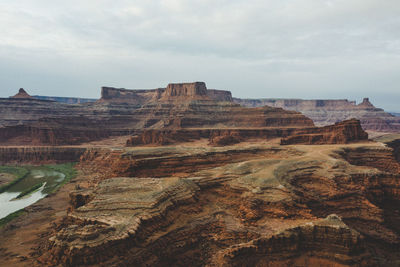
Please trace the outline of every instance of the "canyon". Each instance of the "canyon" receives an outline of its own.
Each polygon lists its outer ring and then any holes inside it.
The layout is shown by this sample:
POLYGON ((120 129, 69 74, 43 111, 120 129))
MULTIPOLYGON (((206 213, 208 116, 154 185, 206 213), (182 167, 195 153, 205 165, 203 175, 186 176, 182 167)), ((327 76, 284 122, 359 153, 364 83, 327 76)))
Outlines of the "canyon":
MULTIPOLYGON (((291 107, 306 106, 310 110, 318 109, 319 119, 311 119, 298 111, 247 100, 240 101, 224 90, 208 89, 203 82, 168 84, 165 88, 130 90, 121 88, 103 87, 100 100, 86 101, 59 99, 36 99, 21 89, 15 97, 0 100, 0 163, 4 165, 14 165, 76 162, 77 175, 57 191, 23 209, 23 213, 0 228, 0 266, 397 266, 400 262, 400 134, 396 134, 396 121, 384 116, 385 112, 372 106, 367 99, 360 105, 344 100, 322 102, 282 102, 291 107), (365 130, 381 132, 381 136, 372 139, 365 130), (387 121, 388 128, 381 126, 374 115, 387 121), (350 117, 352 107, 363 117, 350 117), (322 118, 322 108, 331 115, 322 118)), ((13 179, 2 173, 5 183, 13 179)))
POLYGON ((380 132, 400 132, 400 118, 379 108, 377 108, 370 102, 368 98, 364 98, 362 102, 358 104, 354 101, 349 101, 345 99, 339 100, 313 100, 291 99, 247 99, 233 98, 233 101, 247 107, 255 107, 264 106, 279 107, 288 110, 298 111, 312 119, 317 126, 326 126, 345 120, 355 118, 361 121, 361 124, 364 130, 380 132))
POLYGON ((1 264, 12 264, 42 266, 117 266, 124 265, 147 266, 244 266, 395 266, 399 259, 399 215, 400 165, 393 153, 393 149, 380 142, 366 141, 351 144, 309 145, 281 145, 278 141, 248 142, 222 147, 209 146, 201 141, 183 143, 179 146, 129 147, 120 146, 87 148, 80 158, 78 176, 58 193, 45 198, 27 209, 27 213, 0 230, 3 238, 0 242, 1 264), (33 232, 37 233, 21 246, 12 246, 21 236, 33 232), (40 218, 47 213, 46 223, 40 218))

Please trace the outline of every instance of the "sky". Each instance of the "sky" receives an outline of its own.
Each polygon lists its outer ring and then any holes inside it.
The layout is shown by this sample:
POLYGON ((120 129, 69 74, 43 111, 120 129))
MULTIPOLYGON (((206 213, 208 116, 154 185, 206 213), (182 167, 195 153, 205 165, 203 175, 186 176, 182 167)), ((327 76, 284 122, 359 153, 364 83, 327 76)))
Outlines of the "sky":
POLYGON ((0 8, 0 97, 13 96, 21 86, 33 95, 70 96, 99 98, 101 86, 137 89, 165 87, 170 82, 205 81, 208 88, 230 90, 235 97, 256 98, 350 99, 359 102, 366 96, 377 106, 389 111, 400 111, 400 0, 186 0, 78 0, 1 0, 0 8))

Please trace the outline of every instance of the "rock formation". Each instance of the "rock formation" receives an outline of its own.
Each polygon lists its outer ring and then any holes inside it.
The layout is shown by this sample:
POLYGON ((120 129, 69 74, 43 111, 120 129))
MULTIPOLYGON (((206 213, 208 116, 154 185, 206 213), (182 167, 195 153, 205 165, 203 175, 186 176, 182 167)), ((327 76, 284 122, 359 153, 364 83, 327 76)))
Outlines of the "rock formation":
POLYGON ((137 105, 143 105, 149 102, 156 101, 159 99, 165 90, 165 89, 161 88, 149 90, 133 90, 120 88, 106 87, 101 87, 101 95, 100 102, 119 103, 127 103, 137 105))
MULTIPOLYGON (((0 162, 11 164, 77 161, 78 176, 62 188, 25 210, 21 216, 0 229, 0 266, 245 266, 396 266, 400 259, 400 187, 399 138, 394 136, 384 144, 369 141, 358 120, 350 120, 323 127, 315 127, 312 120, 297 112, 274 107, 246 108, 230 101, 231 96, 227 91, 208 90, 203 82, 170 85, 155 90, 129 90, 104 87, 100 101, 82 104, 71 104, 28 98, 0 99, 1 114, 0 141, 0 162), (115 136, 130 136, 125 145, 109 141, 115 136), (44 144, 52 146, 31 146, 44 144)), ((360 104, 348 103, 363 113, 376 114, 380 112, 366 99, 360 104)), ((316 102, 312 109, 329 106, 334 111, 336 102, 316 102)), ((302 103, 296 100, 289 105, 297 106, 302 103)))
POLYGON ((20 147, 14 147, 8 146, 6 147, 0 147, 0 164, 42 164, 52 162, 50 163, 71 162, 78 162, 86 150, 86 148, 82 147, 20 147))
POLYGON ((22 99, 28 98, 28 99, 33 97, 31 96, 22 88, 20 88, 18 93, 10 98, 24 98, 22 99))
POLYGON ((212 99, 217 101, 232 102, 233 100, 231 92, 229 91, 224 90, 208 89, 207 92, 208 97, 212 99))
POLYGON ((292 132, 288 137, 282 138, 281 144, 285 145, 294 144, 343 144, 360 141, 364 141, 368 139, 368 134, 361 128, 360 121, 355 119, 352 119, 334 124, 334 125, 316 128, 309 128, 297 130, 292 132))
MULTIPOLYGON (((0 121, 6 126, 0 129, 0 144, 26 144, 30 143, 38 145, 60 145, 77 144, 109 137, 130 134, 134 135, 141 134, 145 129, 175 130, 199 128, 203 129, 262 128, 274 128, 277 133, 282 129, 290 128, 309 127, 313 126, 312 121, 299 113, 270 107, 252 108, 245 108, 231 102, 212 100, 204 83, 197 82, 193 83, 169 84, 166 89, 144 90, 131 90, 102 87, 102 97, 97 103, 87 103, 83 105, 71 105, 48 101, 33 99, 25 99, 21 101, 0 99, 0 106, 4 106, 4 112, 0 117, 0 121)), ((227 93, 220 93, 214 91, 210 94, 220 98, 227 93)))
POLYGON ((207 266, 240 266, 246 265, 270 266, 391 266, 400 258, 398 251, 400 243, 398 222, 400 218, 396 204, 400 199, 400 173, 393 167, 389 168, 378 158, 385 158, 395 163, 391 149, 374 143, 347 145, 288 147, 265 145, 217 148, 189 147, 125 148, 120 150, 110 149, 87 151, 79 167, 85 174, 76 182, 82 185, 71 194, 69 213, 64 220, 54 227, 49 238, 39 245, 33 254, 38 264, 76 266, 90 265, 111 266, 115 265, 156 266, 168 265, 207 266))
POLYGON ((377 108, 370 102, 368 98, 364 98, 362 103, 357 105, 355 101, 341 100, 313 100, 291 99, 244 99, 234 98, 233 101, 247 107, 255 107, 264 106, 279 107, 284 109, 297 111, 312 119, 317 126, 325 126, 353 118, 359 119, 364 130, 384 132, 400 132, 400 119, 384 111, 383 109, 377 108))
POLYGON ((161 100, 174 100, 178 99, 182 101, 195 100, 199 100, 203 99, 207 100, 209 99, 207 95, 207 90, 206 86, 204 82, 196 82, 192 83, 181 83, 169 84, 163 94, 161 98, 161 100))

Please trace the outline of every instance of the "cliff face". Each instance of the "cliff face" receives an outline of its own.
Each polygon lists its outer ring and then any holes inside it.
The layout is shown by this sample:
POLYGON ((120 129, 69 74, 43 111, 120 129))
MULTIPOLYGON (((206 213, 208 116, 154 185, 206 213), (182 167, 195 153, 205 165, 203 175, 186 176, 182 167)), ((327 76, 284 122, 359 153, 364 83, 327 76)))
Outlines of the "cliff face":
POLYGON ((29 163, 38 164, 38 163, 42 164, 52 162, 57 162, 55 163, 64 162, 78 162, 81 156, 86 150, 86 148, 72 147, 0 147, 0 164, 19 164, 23 163, 25 164, 29 163))
POLYGON ((400 258, 398 251, 400 244, 398 206, 400 199, 400 174, 396 168, 383 165, 389 160, 395 162, 391 150, 378 144, 364 144, 320 146, 302 146, 298 148, 263 145, 225 148, 169 147, 92 151, 86 152, 79 167, 86 174, 77 180, 78 190, 72 193, 70 211, 65 219, 54 228, 49 239, 38 247, 35 256, 40 264, 76 266, 93 264, 103 266, 128 264, 138 266, 184 265, 191 266, 240 266, 247 265, 270 266, 391 266, 400 258))
POLYGON ((198 82, 194 83, 169 84, 167 88, 149 89, 145 90, 135 89, 130 89, 107 87, 102 87, 100 102, 119 103, 127 103, 139 105, 144 105, 150 102, 154 102, 159 101, 163 96, 163 99, 168 99, 172 97, 185 97, 186 100, 196 96, 203 96, 207 95, 210 100, 232 102, 232 96, 230 91, 207 89, 204 83, 198 82))
POLYGON ((222 90, 208 89, 207 92, 208 97, 216 101, 233 102, 233 100, 231 92, 229 91, 222 90))
POLYGON ((368 134, 361 128, 360 121, 353 119, 334 124, 334 125, 317 128, 313 128, 303 129, 297 130, 291 133, 288 137, 282 138, 281 143, 285 145, 294 144, 343 144, 360 141, 364 141, 368 139, 368 134))
POLYGON ((100 102, 121 103, 127 103, 137 105, 143 105, 149 102, 158 100, 166 89, 162 88, 147 90, 133 90, 120 88, 106 87, 101 87, 101 95, 100 102))
MULTIPOLYGON (((0 121, 7 122, 6 127, 0 128, 0 143, 4 145, 15 144, 56 145, 77 144, 118 135, 137 134, 147 129, 174 130, 195 128, 208 129, 249 128, 275 128, 279 129, 314 126, 312 121, 299 113, 270 107, 254 108, 244 108, 237 104, 225 101, 216 101, 208 97, 209 93, 204 83, 200 82, 193 83, 169 84, 166 89, 144 90, 128 90, 102 87, 102 97, 97 103, 88 103, 84 105, 71 105, 48 101, 33 99, 8 99, 3 101, 4 112, 0 117, 0 121), (14 118, 22 121, 12 120, 14 118)), ((226 97, 226 93, 212 91, 211 95, 217 98, 226 97)))
POLYGON ((107 138, 114 135, 127 135, 130 130, 115 128, 111 128, 106 125, 105 122, 92 120, 82 117, 72 117, 68 118, 59 118, 55 119, 51 118, 45 119, 47 118, 39 119, 34 125, 19 125, 0 128, 0 144, 5 146, 14 145, 74 145, 107 138))
POLYGON ((396 132, 400 131, 400 119, 385 111, 379 108, 377 108, 370 102, 368 98, 364 98, 363 102, 357 105, 355 101, 341 100, 312 100, 290 99, 245 99, 233 98, 234 102, 238 103, 244 106, 251 107, 265 106, 278 107, 289 110, 297 111, 312 119, 317 126, 324 126, 336 123, 337 122, 354 118, 359 119, 364 130, 388 132, 396 132))
MULTIPOLYGON (((334 124, 336 125, 321 127, 305 127, 300 124, 294 125, 290 128, 281 127, 285 124, 284 120, 276 120, 276 125, 266 125, 260 128, 260 125, 255 125, 259 128, 244 128, 194 129, 159 129, 143 130, 140 134, 130 137, 127 141, 126 146, 156 145, 168 145, 178 143, 188 142, 201 139, 208 139, 210 145, 219 146, 230 145, 246 141, 263 141, 275 138, 282 138, 280 143, 284 145, 295 144, 343 144, 368 140, 368 135, 361 127, 359 121, 354 119, 334 124)), ((244 114, 238 114, 237 118, 244 114)))
POLYGON ((207 96, 207 90, 206 86, 204 82, 195 82, 193 83, 183 83, 169 84, 166 89, 162 96, 161 100, 167 100, 182 99, 185 101, 195 99, 209 99, 207 96))
POLYGON ((22 99, 26 98, 30 99, 28 98, 33 98, 22 88, 20 88, 18 93, 10 98, 22 98, 22 99))

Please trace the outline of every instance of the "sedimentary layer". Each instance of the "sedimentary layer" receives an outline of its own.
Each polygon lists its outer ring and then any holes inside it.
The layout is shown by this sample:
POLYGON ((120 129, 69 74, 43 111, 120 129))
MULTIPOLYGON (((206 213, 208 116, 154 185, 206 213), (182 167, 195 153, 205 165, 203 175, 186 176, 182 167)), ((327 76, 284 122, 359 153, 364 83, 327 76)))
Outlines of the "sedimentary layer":
POLYGON ((384 111, 383 109, 377 108, 366 98, 358 105, 355 101, 341 100, 313 100, 291 99, 246 99, 234 98, 233 101, 247 107, 257 107, 264 106, 279 107, 284 109, 297 111, 312 119, 317 126, 324 126, 345 120, 355 118, 361 121, 362 126, 364 130, 378 131, 383 132, 400 132, 400 119, 393 115, 384 111))
POLYGON ((361 127, 359 120, 352 119, 334 124, 334 125, 316 128, 310 128, 302 129, 294 131, 288 136, 281 139, 281 144, 285 145, 292 144, 344 144, 354 142, 365 141, 368 139, 368 135, 361 127))
POLYGON ((35 254, 39 264, 78 266, 91 264, 105 266, 125 264, 139 266, 163 266, 167 265, 184 266, 241 266, 245 264, 273 266, 291 265, 304 266, 373 266, 394 264, 400 257, 398 250, 400 244, 398 206, 400 194, 400 174, 396 168, 392 149, 377 143, 362 143, 349 145, 342 145, 282 147, 265 144, 218 148, 188 147, 126 148, 86 152, 79 167, 86 174, 77 181, 77 190, 71 193, 71 204, 70 211, 62 223, 54 228, 50 238, 36 250, 35 254), (390 168, 385 164, 390 159, 394 165, 390 168))
MULTIPOLYGON (((5 145, 31 144, 38 145, 65 145, 78 144, 110 137, 130 134, 134 135, 148 129, 172 129, 176 130, 188 128, 216 129, 239 128, 275 128, 280 129, 298 127, 310 127, 314 125, 310 119, 297 112, 268 107, 254 108, 244 108, 237 104, 227 101, 217 101, 211 98, 204 82, 196 82, 194 83, 169 84, 166 89, 142 90, 134 90, 118 89, 102 87, 102 99, 94 103, 88 103, 77 105, 67 104, 30 98, 20 98, 0 99, 0 106, 4 111, 0 116, 0 121, 5 126, 0 128, 0 144, 5 145)), ((219 99, 228 97, 226 92, 218 92, 214 90, 210 94, 219 99)))
POLYGON ((52 162, 78 162, 81 156, 86 150, 86 148, 78 147, 59 147, 61 146, 53 147, 55 146, 49 147, 16 147, 9 146, 5 147, 0 147, 0 164, 27 164, 31 163, 36 164, 40 163, 40 164, 52 162))

